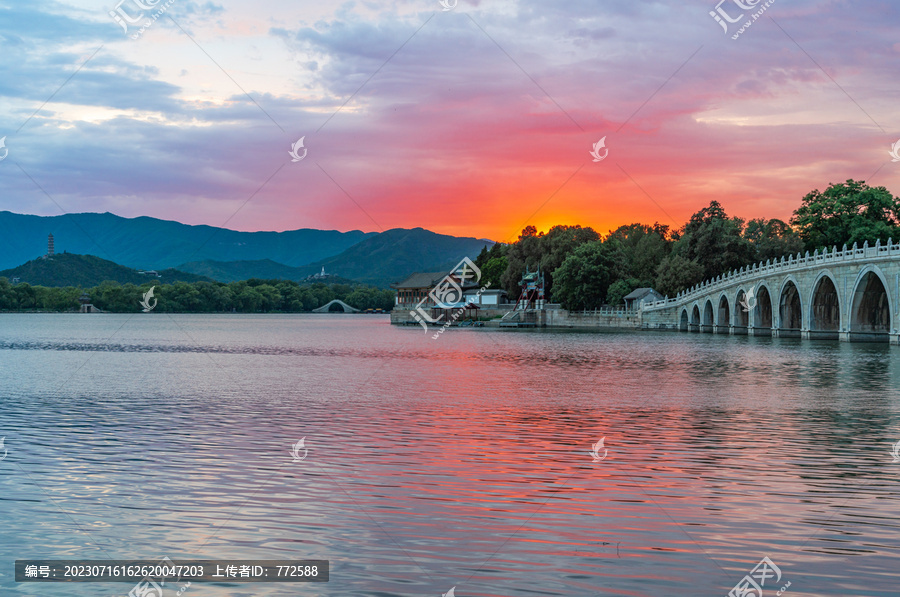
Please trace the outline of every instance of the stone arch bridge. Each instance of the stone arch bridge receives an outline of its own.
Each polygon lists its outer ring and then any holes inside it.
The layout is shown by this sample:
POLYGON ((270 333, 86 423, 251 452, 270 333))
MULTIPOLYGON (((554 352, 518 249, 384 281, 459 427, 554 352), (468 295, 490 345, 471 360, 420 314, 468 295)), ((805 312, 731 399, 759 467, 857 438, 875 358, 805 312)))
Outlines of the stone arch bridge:
POLYGON ((641 310, 642 327, 652 329, 676 329, 682 331, 788 337, 837 339, 845 341, 887 341, 900 345, 900 245, 889 240, 887 244, 863 245, 811 254, 785 257, 733 271, 679 293, 677 297, 644 304, 641 310))
POLYGON ((355 313, 361 311, 351 306, 338 299, 334 299, 328 303, 318 308, 312 310, 313 313, 327 313, 331 312, 331 306, 337 305, 341 307, 343 313, 355 313))

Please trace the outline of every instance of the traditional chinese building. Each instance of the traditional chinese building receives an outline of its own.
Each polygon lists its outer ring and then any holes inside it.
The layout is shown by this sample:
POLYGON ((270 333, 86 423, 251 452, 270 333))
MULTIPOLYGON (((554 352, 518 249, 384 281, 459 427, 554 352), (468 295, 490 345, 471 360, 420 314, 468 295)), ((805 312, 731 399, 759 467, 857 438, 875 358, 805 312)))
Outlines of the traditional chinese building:
POLYGON ((520 293, 514 311, 532 309, 543 309, 545 305, 545 282, 543 273, 539 270, 532 272, 526 267, 526 271, 524 272, 520 281, 520 293))
MULTIPOLYGON (((661 300, 664 298, 660 293, 651 288, 637 288, 623 298, 626 310, 638 310, 644 302, 653 302, 661 300)), ((612 305, 615 307, 619 305, 612 305)))
POLYGON ((91 304, 91 299, 87 292, 83 292, 79 299, 80 305, 80 313, 89 313, 100 312, 100 310, 95 307, 91 304))
POLYGON ((497 308, 502 304, 508 303, 508 294, 505 290, 499 289, 487 289, 483 291, 479 289, 471 289, 464 292, 465 302, 475 304, 482 307, 497 308))
POLYGON ((395 308, 404 309, 416 307, 423 300, 422 306, 431 307, 436 303, 428 294, 450 273, 444 270, 439 272, 417 272, 410 275, 403 281, 391 284, 391 288, 397 290, 397 296, 395 302, 395 308))
MULTIPOLYGON (((480 288, 480 282, 475 278, 481 278, 479 274, 467 266, 450 271, 430 272, 415 272, 401 282, 391 284, 391 288, 397 290, 397 296, 395 302, 395 307, 400 309, 420 307, 432 308, 436 305, 435 296, 446 306, 463 306, 468 303, 480 304, 480 297, 476 296, 480 288)), ((499 300, 499 295, 495 290, 487 300, 499 300)))
POLYGON ((332 275, 325 272, 324 265, 319 273, 314 274, 307 277, 306 280, 315 281, 325 280, 331 277, 332 275))

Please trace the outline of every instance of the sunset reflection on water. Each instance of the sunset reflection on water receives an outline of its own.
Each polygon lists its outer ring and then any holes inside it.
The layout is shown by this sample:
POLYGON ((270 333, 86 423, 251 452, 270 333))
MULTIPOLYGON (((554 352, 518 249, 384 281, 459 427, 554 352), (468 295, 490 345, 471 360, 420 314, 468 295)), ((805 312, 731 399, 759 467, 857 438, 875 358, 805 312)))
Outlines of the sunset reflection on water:
MULTIPOLYGON (((766 555, 792 584, 787 595, 895 595, 899 466, 891 462, 890 444, 900 439, 897 347, 666 333, 603 334, 450 330, 435 341, 415 330, 390 327, 382 316, 187 316, 74 318, 22 315, 0 333, 0 380, 6 393, 0 412, 9 457, 0 466, 0 566, 11 571, 13 559, 83 557, 266 559, 331 559, 331 582, 301 587, 303 595, 439 595, 456 586, 455 595, 724 595, 766 555), (605 436, 606 459, 593 463, 590 446, 605 436), (309 456, 292 463, 291 447, 303 436, 309 456)), ((291 585, 202 586, 207 595, 294 595, 291 585)), ((0 577, 2 591, 24 595, 68 595, 66 586, 13 583, 9 575, 0 577)), ((111 595, 115 587, 79 583, 79 595, 111 595)))

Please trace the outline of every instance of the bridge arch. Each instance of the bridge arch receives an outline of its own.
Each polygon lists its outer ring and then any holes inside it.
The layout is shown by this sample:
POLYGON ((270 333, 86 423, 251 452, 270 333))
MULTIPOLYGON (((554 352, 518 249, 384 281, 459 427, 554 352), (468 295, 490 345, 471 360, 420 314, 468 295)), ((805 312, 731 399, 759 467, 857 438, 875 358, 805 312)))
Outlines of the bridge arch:
POLYGON ((703 325, 700 331, 707 332, 714 332, 715 320, 713 306, 711 299, 706 299, 703 312, 703 325))
POLYGON ((761 335, 768 335, 773 327, 773 308, 771 296, 768 287, 765 283, 760 283, 757 287, 755 295, 756 297, 756 307, 751 311, 754 328, 761 328, 761 335))
POLYGON ((728 298, 726 294, 722 293, 718 302, 717 316, 716 318, 717 332, 723 332, 727 333, 732 323, 731 318, 731 311, 728 298))
POLYGON ((803 316, 802 302, 799 287, 796 280, 793 276, 787 276, 782 284, 779 296, 778 320, 777 324, 780 336, 799 337, 803 328, 803 316))
POLYGON ((313 310, 312 312, 317 313, 326 313, 331 312, 332 306, 339 306, 344 313, 352 313, 359 312, 359 309, 356 309, 340 300, 335 299, 319 308, 313 310))
POLYGON ((679 325, 679 331, 689 331, 689 318, 687 308, 682 308, 679 325))
POLYGON ((721 332, 727 322, 731 334, 769 335, 799 335, 804 338, 836 338, 842 341, 889 341, 900 346, 900 243, 889 240, 886 244, 880 242, 819 252, 745 266, 695 285, 678 293, 675 297, 646 304, 641 312, 641 326, 651 329, 684 328, 686 318, 688 329, 721 332))
POLYGON ((739 288, 736 293, 733 303, 734 315, 734 326, 740 330, 739 333, 746 333, 746 329, 750 324, 750 312, 745 310, 742 304, 745 301, 747 294, 743 288, 739 288))
POLYGON ((851 334, 863 335, 875 340, 888 340, 891 329, 891 316, 892 312, 888 290, 888 283, 882 271, 876 266, 870 264, 863 268, 858 275, 853 286, 853 292, 849 301, 849 330, 851 334))
POLYGON ((820 338, 837 339, 841 330, 845 327, 842 323, 841 316, 841 302, 835 277, 830 270, 826 269, 818 274, 812 285, 807 310, 807 323, 811 338, 820 338))

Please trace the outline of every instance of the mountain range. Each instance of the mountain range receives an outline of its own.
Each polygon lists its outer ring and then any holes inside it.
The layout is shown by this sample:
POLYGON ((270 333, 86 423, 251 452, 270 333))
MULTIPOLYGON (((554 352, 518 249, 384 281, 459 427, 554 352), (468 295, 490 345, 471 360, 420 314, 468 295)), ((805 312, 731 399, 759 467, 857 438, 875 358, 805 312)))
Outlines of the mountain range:
POLYGON ((404 278, 415 271, 436 271, 450 268, 466 256, 475 257, 483 246, 494 244, 489 240, 442 235, 423 229, 394 229, 379 233, 374 232, 303 229, 280 232, 243 232, 203 225, 198 226, 148 217, 126 218, 109 213, 82 213, 45 217, 0 211, 0 270, 13 268, 47 253, 47 234, 54 234, 56 254, 64 252, 93 255, 129 268, 145 270, 180 269, 179 275, 190 274, 226 282, 250 278, 302 279, 325 268, 327 273, 382 287, 404 278))
POLYGON ((113 281, 121 284, 130 283, 137 285, 148 283, 162 283, 212 281, 210 278, 172 269, 160 270, 154 275, 141 272, 92 255, 79 255, 71 253, 61 253, 49 258, 45 257, 37 258, 15 268, 0 271, 0 277, 27 283, 33 286, 75 286, 85 288, 94 287, 106 281, 113 281))
POLYGON ((475 258, 484 246, 492 246, 494 242, 469 238, 463 238, 437 234, 422 228, 408 229, 394 229, 369 237, 339 254, 300 268, 307 275, 318 273, 323 266, 326 272, 337 273, 341 276, 377 286, 384 286, 393 281, 400 281, 415 271, 448 271, 466 257, 475 258))
POLYGON ((224 261, 268 259, 291 266, 303 265, 338 254, 375 233, 366 233, 357 230, 346 232, 305 229, 282 232, 242 232, 203 225, 191 225, 148 217, 125 218, 109 213, 79 213, 45 217, 1 211, 0 216, 0 237, 9 242, 0 244, 0 270, 13 267, 46 253, 48 233, 54 234, 57 252, 95 255, 131 268, 159 270, 178 266, 186 262, 210 259, 224 261))

